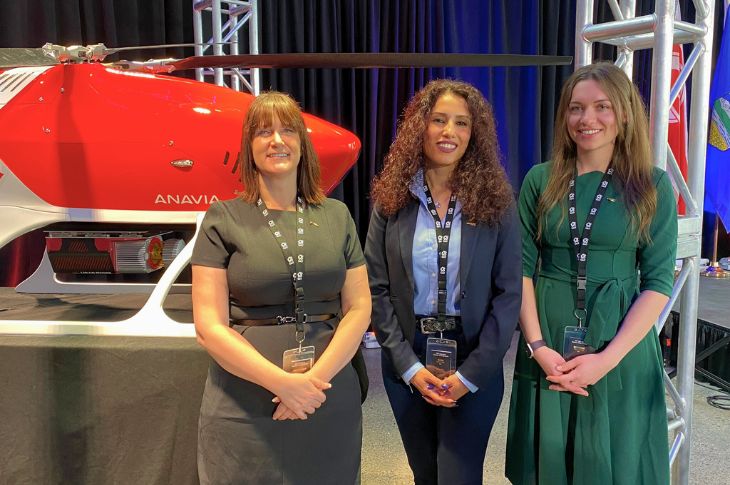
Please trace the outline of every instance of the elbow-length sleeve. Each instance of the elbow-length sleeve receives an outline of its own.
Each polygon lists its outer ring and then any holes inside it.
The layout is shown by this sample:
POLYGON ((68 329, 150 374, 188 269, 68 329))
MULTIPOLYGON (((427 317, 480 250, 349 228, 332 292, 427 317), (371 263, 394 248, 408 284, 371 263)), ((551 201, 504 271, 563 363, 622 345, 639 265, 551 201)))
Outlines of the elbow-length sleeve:
POLYGON ((522 239, 522 276, 530 278, 534 277, 537 267, 539 252, 537 240, 537 228, 538 224, 537 213, 537 209, 540 195, 544 169, 543 164, 535 166, 529 170, 524 180, 520 190, 518 205, 518 214, 521 225, 522 239))
POLYGON ((346 206, 343 204, 346 220, 346 233, 344 253, 347 269, 351 269, 365 264, 365 260, 362 248, 356 229, 355 223, 346 206))
POLYGON ((637 255, 640 272, 640 291, 650 290, 671 296, 673 286, 677 241, 677 212, 673 189, 668 176, 665 172, 655 168, 654 175, 657 192, 657 208, 649 229, 650 240, 640 242, 637 255))
POLYGON ((227 244, 226 231, 227 221, 224 209, 220 203, 215 203, 208 209, 202 223, 193 251, 191 264, 216 268, 227 269, 231 251, 227 244))

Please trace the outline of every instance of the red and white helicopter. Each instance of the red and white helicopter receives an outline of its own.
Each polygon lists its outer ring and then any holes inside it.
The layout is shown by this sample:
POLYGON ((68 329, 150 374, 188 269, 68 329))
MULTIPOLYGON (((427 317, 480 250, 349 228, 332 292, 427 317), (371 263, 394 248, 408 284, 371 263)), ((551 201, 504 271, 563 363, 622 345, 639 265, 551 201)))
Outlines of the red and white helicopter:
MULTIPOLYGON (((153 292, 143 310, 130 320, 96 327, 94 333, 134 335, 131 324, 145 322, 144 335, 191 335, 192 329, 171 320, 160 309, 162 302, 189 261, 196 221, 213 201, 233 198, 240 187, 238 164, 243 119, 254 96, 224 87, 165 75, 174 70, 207 67, 412 67, 525 65, 568 63, 571 59, 562 57, 461 54, 285 54, 192 57, 180 60, 103 63, 104 57, 118 50, 99 45, 64 47, 48 44, 41 49, 0 49, 0 247, 31 230, 46 228, 46 251, 37 272, 17 287, 17 291, 33 293, 102 293, 153 292), (165 269, 158 283, 117 283, 69 280, 64 274, 147 274, 165 269), (157 330, 150 329, 150 321, 155 321, 157 330)), ((322 164, 323 188, 328 194, 356 162, 361 143, 355 134, 317 117, 305 114, 306 125, 322 164)), ((37 322, 39 333, 74 333, 73 326, 88 325, 84 322, 37 322)), ((22 322, 22 333, 33 332, 31 322, 22 322)), ((0 325, 0 331, 10 329, 8 320, 0 325)))
MULTIPOLYGON (((79 292, 111 293, 146 290, 150 285, 65 283, 54 274, 89 273, 151 273, 170 263, 184 245, 184 228, 193 229, 197 215, 216 200, 232 198, 240 187, 238 167, 242 122, 254 96, 218 86, 149 72, 160 63, 107 65, 101 64, 103 45, 76 50, 76 56, 62 57, 68 50, 58 46, 48 46, 49 59, 63 59, 54 65, 9 68, 0 73, 0 228, 0 247, 24 233, 43 227, 48 227, 47 250, 40 271, 18 287, 18 291, 54 293, 79 292)), ((314 116, 305 115, 306 124, 323 166, 323 188, 329 193, 340 181, 358 158, 360 141, 353 133, 314 116)))

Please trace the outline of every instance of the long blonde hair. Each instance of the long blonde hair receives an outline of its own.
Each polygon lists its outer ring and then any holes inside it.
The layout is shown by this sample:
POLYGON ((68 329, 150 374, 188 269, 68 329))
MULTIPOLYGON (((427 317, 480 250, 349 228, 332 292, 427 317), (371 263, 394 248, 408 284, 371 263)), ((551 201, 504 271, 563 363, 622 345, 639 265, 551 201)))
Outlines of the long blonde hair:
POLYGON ((657 208, 657 193, 652 178, 653 163, 648 132, 648 123, 645 106, 636 87, 622 70, 610 63, 602 62, 581 67, 570 76, 563 86, 556 116, 552 157, 553 165, 546 187, 540 197, 537 210, 538 222, 537 239, 541 238, 547 213, 560 202, 565 216, 565 200, 570 180, 574 175, 577 157, 577 146, 570 136, 567 124, 568 110, 574 88, 580 81, 591 80, 597 82, 610 101, 616 117, 617 131, 611 162, 614 169, 613 181, 617 183, 631 220, 631 226, 641 240, 649 241, 649 226, 657 208))

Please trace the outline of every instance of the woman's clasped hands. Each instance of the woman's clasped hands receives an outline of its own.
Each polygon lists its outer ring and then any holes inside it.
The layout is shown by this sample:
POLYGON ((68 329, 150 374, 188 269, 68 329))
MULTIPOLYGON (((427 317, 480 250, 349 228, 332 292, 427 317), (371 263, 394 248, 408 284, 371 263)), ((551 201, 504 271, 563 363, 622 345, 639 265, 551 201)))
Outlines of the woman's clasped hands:
POLYGON ((438 378, 426 368, 421 368, 413 377, 410 382, 421 394, 424 399, 430 404, 436 406, 440 406, 452 408, 457 406, 457 401, 462 397, 469 392, 467 388, 455 374, 451 374, 443 379, 438 378))
POLYGON ((608 373, 612 367, 601 353, 585 354, 567 361, 556 351, 546 346, 536 350, 534 354, 535 359, 547 375, 546 379, 551 383, 548 389, 563 392, 571 392, 578 395, 588 396, 587 386, 594 384, 608 373))
POLYGON ((271 401, 279 404, 271 417, 275 420, 294 420, 299 419, 306 420, 308 415, 312 414, 325 402, 326 398, 324 391, 330 389, 332 385, 315 376, 310 371, 303 373, 284 373, 273 388, 275 396, 271 401))

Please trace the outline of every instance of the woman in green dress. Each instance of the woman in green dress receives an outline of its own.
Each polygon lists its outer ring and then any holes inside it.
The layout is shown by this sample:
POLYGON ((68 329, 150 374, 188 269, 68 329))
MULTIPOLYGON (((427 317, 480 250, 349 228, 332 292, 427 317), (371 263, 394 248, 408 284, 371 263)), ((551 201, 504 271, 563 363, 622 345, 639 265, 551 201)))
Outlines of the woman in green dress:
POLYGON ((514 484, 666 484, 669 480, 667 425, 660 348, 654 324, 672 291, 677 231, 676 206, 672 187, 666 173, 652 166, 646 111, 634 85, 622 71, 611 64, 601 63, 578 68, 564 85, 558 107, 552 161, 535 166, 527 174, 520 191, 519 212, 523 230, 523 298, 520 314, 521 337, 516 363, 508 429, 506 476, 514 484))

